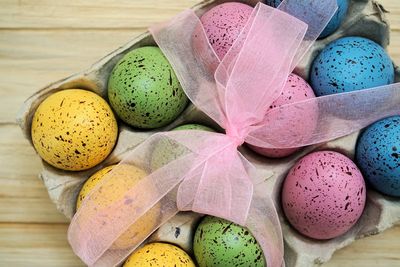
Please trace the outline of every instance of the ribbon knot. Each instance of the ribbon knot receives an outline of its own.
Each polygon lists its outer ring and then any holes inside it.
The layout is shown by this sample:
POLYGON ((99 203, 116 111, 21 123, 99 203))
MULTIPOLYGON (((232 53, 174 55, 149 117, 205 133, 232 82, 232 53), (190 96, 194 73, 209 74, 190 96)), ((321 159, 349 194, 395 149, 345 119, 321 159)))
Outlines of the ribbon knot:
POLYGON ((245 139, 248 134, 248 132, 245 127, 241 128, 239 128, 229 125, 231 126, 226 127, 226 134, 236 147, 238 147, 244 144, 245 143, 245 139))

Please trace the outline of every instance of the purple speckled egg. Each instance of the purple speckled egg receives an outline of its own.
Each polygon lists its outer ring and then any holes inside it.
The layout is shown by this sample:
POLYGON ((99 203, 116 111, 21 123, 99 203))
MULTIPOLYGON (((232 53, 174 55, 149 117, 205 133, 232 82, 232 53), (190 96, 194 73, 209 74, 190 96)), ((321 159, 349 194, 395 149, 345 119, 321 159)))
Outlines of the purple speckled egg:
POLYGON ((364 209, 366 200, 366 189, 364 180, 362 175, 355 163, 345 156, 339 153, 330 151, 319 151, 307 155, 298 161, 292 168, 284 181, 282 193, 282 206, 285 214, 291 225, 301 233, 306 236, 316 239, 329 239, 340 236, 349 230, 357 221, 360 217, 364 209))
MULTIPOLYGON (((279 98, 274 101, 270 108, 271 109, 287 104, 293 103, 313 98, 315 98, 315 95, 310 85, 302 78, 295 74, 290 74, 279 98)), ((317 108, 313 108, 308 110, 304 110, 298 113, 293 116, 292 120, 298 124, 301 124, 301 127, 294 127, 293 131, 297 132, 297 134, 300 134, 306 138, 311 135, 314 130, 316 126, 318 113, 317 112, 317 108)), ((279 158, 289 156, 295 152, 300 148, 278 149, 270 149, 262 148, 250 145, 249 147, 256 152, 264 156, 275 158, 279 158)))
POLYGON ((230 2, 218 5, 206 12, 201 18, 202 23, 209 41, 217 55, 221 60, 232 46, 249 19, 253 9, 252 7, 245 4, 233 2, 230 2))

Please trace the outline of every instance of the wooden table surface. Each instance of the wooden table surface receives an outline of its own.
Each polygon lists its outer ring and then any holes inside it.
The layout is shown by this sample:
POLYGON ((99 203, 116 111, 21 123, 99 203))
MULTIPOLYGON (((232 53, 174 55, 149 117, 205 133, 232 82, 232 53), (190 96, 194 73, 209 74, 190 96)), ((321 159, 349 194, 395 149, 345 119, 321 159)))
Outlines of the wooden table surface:
MULTIPOLYGON (((67 221, 55 208, 49 199, 42 183, 37 177, 41 169, 40 160, 23 136, 15 121, 17 111, 22 102, 34 92, 48 83, 62 78, 86 68, 92 63, 145 30, 150 24, 168 19, 182 10, 195 4, 199 0, 66 0, 62 1, 46 0, 0 0, 0 195, 0 266, 14 267, 83 266, 82 262, 73 254, 66 240, 67 221)), ((323 266, 366 266, 400 266, 400 227, 396 227, 380 235, 360 240, 348 247, 337 252, 329 263, 323 266)), ((395 62, 400 63, 400 0, 379 0, 391 13, 388 18, 392 24, 392 41, 389 51, 395 62)))

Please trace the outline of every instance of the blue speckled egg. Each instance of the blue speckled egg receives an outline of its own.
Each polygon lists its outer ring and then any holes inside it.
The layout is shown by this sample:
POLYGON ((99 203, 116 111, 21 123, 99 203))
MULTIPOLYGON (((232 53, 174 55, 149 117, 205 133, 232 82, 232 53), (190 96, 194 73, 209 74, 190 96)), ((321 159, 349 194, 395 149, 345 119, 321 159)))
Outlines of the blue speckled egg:
POLYGON ((367 181, 377 190, 385 194, 392 196, 400 197, 400 116, 394 116, 379 121, 369 126, 360 136, 357 145, 356 154, 356 158, 358 165, 367 181))
POLYGON ((394 82, 394 68, 391 59, 381 46, 374 42, 368 39, 360 37, 346 37, 337 40, 328 45, 317 57, 314 61, 311 69, 310 82, 313 89, 316 95, 320 96, 359 90, 390 84, 394 82))
MULTIPOLYGON (((347 13, 349 4, 348 5, 348 0, 337 0, 338 9, 324 30, 320 35, 319 38, 324 38, 330 35, 336 31, 339 28, 347 13)), ((265 0, 266 4, 271 6, 274 7, 278 7, 282 0, 265 0)))

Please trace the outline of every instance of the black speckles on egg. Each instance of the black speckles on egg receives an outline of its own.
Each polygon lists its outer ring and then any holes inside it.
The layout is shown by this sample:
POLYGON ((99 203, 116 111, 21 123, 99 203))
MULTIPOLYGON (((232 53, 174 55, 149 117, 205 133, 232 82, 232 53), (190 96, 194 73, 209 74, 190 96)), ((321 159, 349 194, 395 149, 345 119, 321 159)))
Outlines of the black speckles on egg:
MULTIPOLYGON (((121 200, 121 196, 125 195, 123 204, 131 209, 137 208, 137 201, 134 201, 135 196, 126 196, 127 191, 142 179, 148 175, 144 170, 133 165, 127 164, 120 164, 106 167, 93 174, 83 185, 78 197, 76 205, 78 210, 86 197, 90 193, 90 201, 95 207, 100 209, 114 205, 121 200)), ((120 235, 118 239, 114 242, 110 248, 112 250, 122 250, 132 247, 135 239, 140 240, 145 238, 158 223, 160 211, 160 205, 156 204, 145 214, 133 224, 129 226, 124 233, 120 235)), ((145 188, 147 193, 144 197, 151 198, 153 188, 150 186, 145 188)), ((102 232, 104 226, 110 223, 114 223, 109 221, 108 223, 104 222, 96 228, 97 231, 102 232)), ((117 221, 119 218, 114 216, 112 220, 117 221)))
POLYGON ((83 185, 79 193, 76 204, 76 210, 78 210, 86 196, 90 193, 90 191, 94 189, 95 185, 107 174, 111 171, 114 166, 108 166, 98 171, 90 177, 89 178, 83 185))
POLYGON ((227 3, 221 4, 209 10, 201 17, 201 21, 205 30, 207 36, 211 45, 219 58, 222 59, 236 40, 250 17, 253 8, 245 4, 233 2, 229 2, 227 3))
POLYGON ((331 151, 321 151, 312 153, 302 158, 293 166, 285 180, 283 185, 282 196, 282 206, 285 214, 291 225, 303 234, 309 237, 317 239, 328 239, 336 237, 348 231, 357 221, 361 215, 365 206, 366 196, 365 183, 361 174, 356 165, 348 158, 341 154, 331 151))
POLYGON ((282 0, 267 0, 264 2, 268 5, 276 8, 281 4, 282 0))
POLYGON ((156 267, 160 266, 167 267, 195 267, 194 263, 187 253, 181 249, 175 246, 169 244, 163 243, 150 243, 132 253, 123 266, 126 267, 156 267))
MULTIPOLYGON (((184 146, 179 144, 174 141, 170 140, 162 140, 156 144, 152 152, 150 163, 151 170, 154 171, 161 167, 182 156, 186 154, 189 150, 184 146)), ((172 129, 173 131, 180 130, 198 130, 209 131, 214 132, 214 130, 206 126, 201 125, 197 124, 185 124, 172 129)))
POLYGON ((357 162, 367 181, 377 190, 383 193, 391 196, 400 197, 400 162, 399 158, 400 142, 400 116, 394 116, 382 120, 375 123, 370 126, 361 134, 357 143, 356 156, 357 162))
POLYGON ((116 121, 111 109, 104 99, 94 93, 88 91, 77 89, 68 89, 53 94, 43 101, 36 111, 33 118, 31 131, 32 135, 32 139, 35 149, 44 160, 53 166, 60 169, 76 171, 88 169, 96 165, 105 159, 113 149, 117 138, 118 130, 116 121))
MULTIPOLYGON (((274 101, 269 108, 273 109, 284 105, 302 101, 313 98, 315 98, 315 94, 309 84, 302 78, 295 74, 290 74, 279 98, 274 101)), ((309 138, 313 132, 317 124, 318 112, 316 107, 310 107, 308 108, 304 108, 296 112, 290 119, 285 126, 286 127, 290 128, 293 136, 302 136, 302 138, 309 138)), ((299 148, 279 149, 272 149, 250 146, 250 148, 260 154, 268 157, 277 158, 285 157, 297 151, 299 148)))
POLYGON ((142 47, 131 51, 124 56, 117 64, 114 68, 109 78, 108 87, 108 95, 111 105, 121 119, 130 125, 135 127, 147 129, 160 127, 169 123, 177 117, 187 105, 188 100, 171 66, 159 48, 155 47, 142 47))
POLYGON ((394 68, 391 60, 383 48, 376 43, 368 39, 360 37, 346 37, 337 40, 328 45, 317 57, 314 61, 311 70, 311 85, 316 95, 319 96, 360 90, 389 84, 394 82, 394 68))
MULTIPOLYGON (((337 0, 338 9, 323 31, 319 37, 320 38, 324 38, 330 35, 336 31, 340 26, 347 13, 349 4, 349 0, 337 0)), ((273 7, 278 7, 282 2, 282 0, 266 0, 265 3, 273 7)))
POLYGON ((194 253, 199 267, 207 267, 211 266, 216 267, 222 267, 229 266, 233 267, 237 266, 250 267, 261 267, 266 266, 265 260, 261 248, 254 237, 252 235, 247 229, 238 225, 217 217, 207 216, 202 221, 197 228, 194 239, 194 253))

